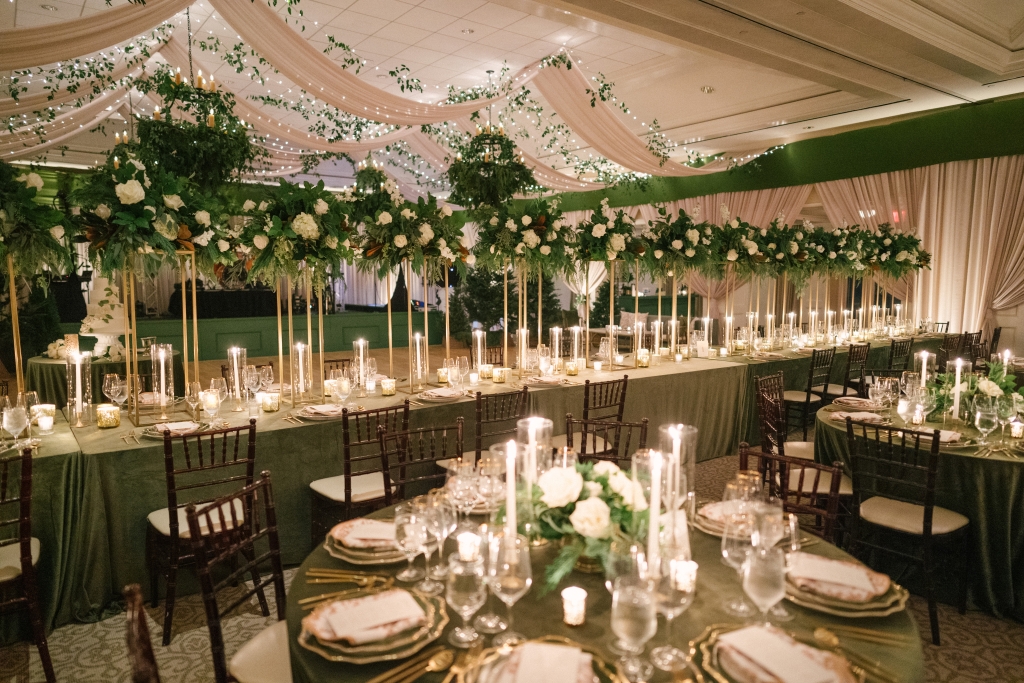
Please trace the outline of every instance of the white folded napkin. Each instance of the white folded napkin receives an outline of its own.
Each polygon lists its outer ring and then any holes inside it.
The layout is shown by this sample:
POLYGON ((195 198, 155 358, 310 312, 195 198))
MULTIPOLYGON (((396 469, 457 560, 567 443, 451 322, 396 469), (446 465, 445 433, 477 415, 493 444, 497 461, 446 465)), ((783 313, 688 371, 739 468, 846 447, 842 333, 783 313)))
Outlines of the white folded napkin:
POLYGON ((728 675, 738 680, 764 683, 775 681, 782 683, 838 683, 852 678, 847 669, 847 678, 841 677, 839 672, 824 664, 819 656, 811 656, 812 652, 837 657, 831 653, 804 646, 777 629, 760 626, 750 626, 722 635, 719 639, 719 658, 728 675))
POLYGON ((310 414, 329 416, 341 415, 343 410, 343 406, 332 404, 322 404, 318 405, 312 405, 308 406, 304 409, 310 414))
POLYGON ((395 527, 393 522, 386 522, 374 519, 356 518, 339 524, 332 528, 331 536, 345 547, 365 549, 376 548, 393 548, 395 544, 395 527))
POLYGON ((825 596, 852 602, 865 602, 885 593, 889 589, 890 581, 888 576, 873 571, 865 566, 855 562, 835 560, 803 552, 796 552, 789 555, 790 564, 787 577, 799 588, 825 596))
POLYGON ((854 412, 836 411, 831 414, 831 420, 844 422, 847 417, 855 421, 870 422, 879 422, 882 420, 881 416, 875 413, 867 412, 854 412))
POLYGON ((422 396, 430 398, 455 398, 463 396, 463 392, 449 387, 440 387, 422 392, 422 396))
POLYGON ((841 397, 837 397, 833 402, 834 404, 847 406, 855 408, 868 409, 878 409, 882 407, 869 399, 853 396, 843 396, 841 397))
POLYGON ((594 676, 592 666, 592 655, 585 653, 579 648, 557 644, 528 642, 514 651, 500 674, 492 683, 592 683, 594 676))
POLYGON ((349 600, 332 602, 320 607, 303 619, 303 626, 320 639, 331 641, 344 641, 352 645, 357 645, 379 641, 424 623, 426 616, 422 608, 406 590, 397 589, 386 592, 349 600))
POLYGON ((743 501, 733 500, 709 503, 698 510, 698 515, 719 525, 723 525, 729 516, 738 513, 743 501))
POLYGON ((197 430, 200 426, 196 423, 191 421, 181 421, 183 422, 159 423, 155 425, 154 429, 161 434, 166 431, 170 431, 172 435, 182 435, 191 433, 197 430))
MULTIPOLYGON (((940 443, 953 443, 959 441, 962 433, 950 430, 939 430, 940 436, 940 443)), ((928 438, 921 440, 923 441, 930 440, 933 434, 933 430, 917 430, 917 432, 928 438)))
POLYGON ((561 384, 563 378, 556 376, 537 376, 524 379, 524 383, 549 384, 556 385, 561 384))

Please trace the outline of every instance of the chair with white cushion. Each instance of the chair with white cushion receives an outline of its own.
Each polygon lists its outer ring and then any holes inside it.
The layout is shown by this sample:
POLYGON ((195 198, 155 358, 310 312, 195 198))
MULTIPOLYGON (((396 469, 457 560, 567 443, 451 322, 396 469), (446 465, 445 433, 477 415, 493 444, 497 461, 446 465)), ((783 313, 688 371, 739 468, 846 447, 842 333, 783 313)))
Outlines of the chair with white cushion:
POLYGON ((220 498, 205 506, 188 505, 186 511, 189 528, 198 541, 195 545, 195 555, 209 631, 216 683, 292 683, 287 626, 285 616, 286 598, 270 473, 263 470, 258 481, 230 495, 220 498), (259 633, 240 648, 227 663, 221 620, 229 612, 249 602, 255 594, 264 603, 264 590, 270 586, 274 588, 277 622, 259 633), (233 582, 246 573, 252 576, 253 586, 233 587, 233 582), (235 567, 235 560, 240 553, 246 556, 246 564, 235 567), (217 575, 224 577, 215 582, 212 571, 219 566, 224 567, 217 575), (205 528, 217 528, 222 530, 211 534, 200 533, 205 528), (270 572, 265 576, 260 569, 268 565, 270 572), (245 516, 235 514, 236 509, 244 509, 245 516), (259 556, 250 551, 259 547, 259 556))
POLYGON ((447 469, 441 465, 441 461, 459 458, 464 451, 464 419, 460 417, 452 424, 400 431, 387 431, 383 426, 378 429, 379 452, 385 475, 395 484, 385 491, 385 507, 399 500, 405 500, 445 485, 447 477, 447 469))
POLYGON ((947 564, 956 564, 960 583, 960 614, 966 611, 967 587, 966 582, 970 526, 969 519, 961 514, 935 505, 935 494, 939 456, 939 431, 935 430, 929 435, 914 431, 854 421, 847 418, 847 437, 852 460, 855 513, 849 552, 865 551, 865 558, 875 550, 921 568, 924 575, 933 643, 939 645, 939 625, 934 591, 937 572, 947 564), (922 451, 922 439, 931 441, 922 451))
POLYGON ((823 392, 830 381, 835 353, 835 346, 823 349, 813 349, 806 387, 804 391, 788 390, 784 392, 784 399, 787 410, 787 424, 790 416, 795 413, 799 419, 799 423, 803 433, 803 441, 807 441, 807 430, 811 415, 811 406, 819 407, 823 400, 823 392))
MULTIPOLYGON (((628 381, 628 375, 624 375, 621 379, 598 382, 592 382, 588 379, 584 384, 584 400, 582 416, 582 420, 599 420, 617 422, 621 422, 623 419, 628 381)), ((557 450, 568 445, 566 433, 552 437, 552 448, 557 450)), ((598 434, 597 437, 596 451, 605 450, 606 446, 598 434)))
MULTIPOLYGON (((158 597, 158 582, 161 575, 166 579, 166 598, 162 642, 166 647, 171 640, 178 568, 195 561, 193 551, 195 538, 186 523, 184 508, 189 503, 203 505, 217 497, 234 492, 252 483, 254 474, 256 449, 256 419, 250 419, 249 426, 214 430, 173 437, 169 431, 164 432, 164 453, 168 506, 151 512, 147 518, 146 558, 151 585, 151 598, 155 608, 158 597)), ((261 603, 265 614, 270 614, 260 591, 261 603)), ((212 529, 201 527, 201 535, 208 535, 212 529)), ((234 510, 236 517, 245 511, 234 510)), ((212 532, 222 531, 215 527, 212 532)))
POLYGON ((41 548, 40 540, 31 536, 32 466, 32 448, 27 448, 11 456, 0 459, 0 615, 26 609, 47 682, 52 683, 56 680, 44 628, 36 575, 41 548))
MULTIPOLYGON (((907 369, 910 359, 913 342, 913 338, 893 339, 890 345, 886 366, 884 370, 896 371, 900 373, 907 369)), ((865 376, 865 380, 866 384, 873 384, 879 375, 878 371, 874 370, 865 376)))
POLYGON ((789 441, 784 396, 784 377, 782 372, 755 377, 755 386, 762 452, 810 460, 814 460, 814 443, 806 441, 789 441))
POLYGON ((851 344, 848 348, 844 378, 842 384, 834 383, 827 384, 824 393, 828 399, 843 396, 859 396, 866 397, 866 371, 870 349, 870 344, 851 344))
POLYGON ((160 683, 158 666, 153 652, 141 588, 140 584, 132 584, 125 587, 123 591, 126 606, 127 626, 127 634, 126 638, 129 664, 131 672, 131 683, 160 683))
POLYGON ((378 426, 390 431, 402 431, 408 429, 410 404, 407 399, 401 405, 384 408, 356 411, 343 410, 341 419, 343 440, 341 474, 310 482, 311 504, 311 542, 313 546, 320 544, 333 526, 352 517, 357 512, 367 512, 382 506, 385 496, 383 470, 378 444, 378 426))

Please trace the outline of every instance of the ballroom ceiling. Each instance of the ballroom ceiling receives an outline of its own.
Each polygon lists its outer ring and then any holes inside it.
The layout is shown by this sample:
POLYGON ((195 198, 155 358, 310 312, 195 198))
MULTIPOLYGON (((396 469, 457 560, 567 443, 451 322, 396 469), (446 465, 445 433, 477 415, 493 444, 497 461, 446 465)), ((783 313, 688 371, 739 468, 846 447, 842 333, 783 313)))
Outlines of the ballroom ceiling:
MULTIPOLYGON (((301 0, 306 40, 323 49, 329 36, 349 44, 364 62, 360 77, 398 94, 399 86, 386 72, 403 64, 424 84, 424 93, 401 93, 431 103, 441 99, 448 85, 468 87, 487 83, 487 69, 520 68, 563 47, 571 50, 588 75, 604 74, 631 111, 626 121, 639 136, 656 117, 664 134, 681 145, 673 156, 685 159, 682 146, 705 153, 741 157, 776 145, 890 119, 1024 93, 1024 0, 491 0, 301 0)), ((69 20, 107 10, 104 0, 0 0, 0 30, 69 20)), ((289 94, 291 84, 281 76, 263 86, 198 48, 196 58, 213 66, 218 82, 241 95, 289 94)), ((111 145, 103 134, 83 131, 64 150, 47 153, 50 160, 89 166, 111 145)), ((192 30, 197 39, 215 35, 225 43, 238 41, 235 34, 201 1, 191 7, 192 30)), ((319 170, 334 184, 343 184, 351 171, 346 164, 329 163, 319 170)), ((308 125, 297 115, 274 110, 274 115, 295 126, 308 125)), ((544 160, 557 167, 565 166, 560 157, 549 156, 544 160)), ((185 16, 174 19, 184 33, 185 16)))

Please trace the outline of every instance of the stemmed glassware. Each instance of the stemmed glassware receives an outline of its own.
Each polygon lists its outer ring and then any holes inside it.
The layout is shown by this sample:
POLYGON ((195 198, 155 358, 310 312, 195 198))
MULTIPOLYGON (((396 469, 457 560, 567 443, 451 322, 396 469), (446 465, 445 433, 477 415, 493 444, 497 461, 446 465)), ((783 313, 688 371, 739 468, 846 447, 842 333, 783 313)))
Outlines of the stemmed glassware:
POLYGON ((656 586, 657 609, 666 617, 665 645, 652 649, 650 656, 651 662, 659 669, 666 671, 675 671, 685 668, 688 660, 687 654, 672 644, 672 625, 674 618, 686 611, 692 603, 695 595, 698 564, 684 557, 690 553, 670 552, 680 546, 662 546, 661 573, 656 586))
POLYGON ((999 422, 998 412, 994 397, 986 396, 975 396, 973 407, 975 418, 975 426, 981 434, 978 445, 987 447, 982 452, 989 451, 987 439, 988 435, 998 426, 999 422))
POLYGON ((189 382, 186 386, 185 399, 191 410, 194 418, 198 421, 198 416, 196 413, 196 409, 200 402, 202 390, 200 382, 195 381, 193 382, 189 382))
MULTIPOLYGON (((605 587, 613 595, 616 579, 625 576, 647 577, 648 567, 643 546, 625 539, 612 540, 604 565, 605 587)), ((622 655, 629 654, 628 645, 617 638, 612 638, 608 646, 609 650, 615 654, 622 655)))
POLYGON ((266 391, 271 388, 274 381, 274 369, 272 365, 268 364, 260 368, 260 387, 262 391, 266 391))
POLYGON ((255 399, 256 392, 260 389, 261 383, 261 378, 259 370, 257 369, 255 365, 248 365, 245 369, 242 377, 244 384, 250 395, 250 398, 255 399))
POLYGON ((611 619, 611 627, 613 632, 624 646, 627 653, 620 659, 619 668, 629 681, 647 681, 654 672, 651 664, 641 659, 646 643, 653 637, 657 629, 657 610, 658 600, 655 595, 655 580, 635 576, 620 576, 614 580, 613 589, 611 619))
POLYGON ((330 379, 334 381, 333 395, 334 403, 339 406, 344 407, 352 391, 352 382, 348 375, 348 370, 337 368, 330 371, 330 379))
POLYGON ((469 373, 470 366, 468 357, 464 356, 460 356, 457 361, 458 370, 460 378, 460 386, 464 386, 464 385, 469 373))
POLYGON ((0 451, 5 451, 12 447, 7 445, 6 440, 6 430, 2 428, 2 416, 5 411, 11 407, 11 405, 9 397, 5 395, 0 395, 0 451))
POLYGON ((785 554, 781 548, 758 546, 750 552, 743 566, 743 590, 759 609, 765 624, 767 625, 769 610, 785 597, 785 575, 786 567, 785 554))
POLYGON ((1008 394, 996 398, 997 415, 999 420, 1001 432, 1000 435, 1000 446, 1005 449, 1007 445, 1005 437, 1005 427, 1016 418, 1018 411, 1018 402, 1017 395, 1013 394, 1008 394))
MULTIPOLYGON (((430 559, 433 553, 430 544, 431 537, 439 539, 444 525, 444 514, 439 507, 433 504, 429 496, 420 496, 413 500, 416 510, 422 520, 425 531, 421 551, 425 557, 425 569, 424 578, 415 585, 415 590, 422 594, 431 596, 438 595, 445 590, 445 585, 432 578, 431 565, 430 559)), ((438 554, 441 555, 444 547, 438 542, 438 554)))
POLYGON ((210 389, 218 394, 218 400, 221 404, 228 398, 228 389, 226 380, 223 377, 211 379, 210 389))
POLYGON ((2 421, 4 429, 14 437, 14 442, 13 447, 16 448, 20 447, 19 438, 22 433, 28 426, 28 415, 25 406, 11 406, 4 408, 2 421))
POLYGON ((114 396, 116 393, 117 384, 121 381, 120 375, 111 373, 104 375, 102 389, 104 395, 112 402, 114 402, 114 396))
MULTIPOLYGON (((752 550, 752 537, 754 533, 754 518, 744 504, 736 511, 726 516, 722 535, 721 548, 724 563, 741 573, 744 562, 752 550)), ((753 615, 753 611, 749 604, 741 598, 734 597, 725 601, 723 607, 730 615, 740 618, 747 618, 753 615)))
POLYGON ((428 512, 428 532, 434 536, 437 542, 439 550, 438 563, 427 573, 433 578, 440 581, 447 577, 447 568, 443 551, 447 539, 456 526, 456 512, 443 491, 431 491, 426 498, 426 505, 428 512))
POLYGON ((468 621, 484 604, 487 594, 487 583, 484 577, 484 562, 480 556, 470 560, 464 560, 456 553, 449 558, 449 570, 446 588, 446 599, 449 606, 461 616, 463 624, 453 629, 449 636, 449 643, 455 647, 464 649, 470 647, 481 638, 468 621))
POLYGON ((513 605, 527 593, 532 584, 532 570, 528 541, 525 536, 517 535, 514 539, 501 534, 493 537, 489 548, 490 558, 487 583, 492 593, 500 599, 508 608, 507 627, 504 632, 494 638, 493 643, 494 647, 512 646, 524 641, 525 637, 513 630, 513 605))
POLYGON ((39 403, 38 395, 36 391, 27 391, 18 393, 17 404, 24 408, 29 419, 27 427, 27 438, 31 441, 32 433, 32 407, 39 403))
MULTIPOLYGON (((497 559, 497 553, 492 551, 493 544, 502 542, 503 536, 503 531, 500 527, 496 527, 492 524, 481 526, 482 545, 482 555, 485 565, 485 580, 490 584, 492 567, 497 559)), ((490 635, 500 633, 508 627, 507 621, 493 610, 489 610, 477 616, 474 621, 474 628, 479 632, 490 635)))
POLYGON ((465 523, 468 515, 476 505, 479 494, 479 478, 475 463, 463 461, 454 461, 449 465, 447 473, 446 490, 450 499, 463 518, 458 522, 460 526, 465 523))
POLYGON ((397 505, 395 509, 395 529, 396 545, 406 558, 408 562, 407 567, 398 573, 395 578, 402 582, 410 583, 423 578, 425 572, 413 566, 413 561, 422 551, 426 543, 427 535, 427 528, 423 514, 418 511, 412 501, 397 505))
MULTIPOLYGON (((789 521, 784 514, 783 500, 774 496, 769 496, 757 503, 754 508, 756 537, 752 538, 752 545, 761 548, 773 548, 784 538, 788 530, 789 521)), ((780 603, 771 608, 771 616, 777 621, 791 621, 795 616, 785 609, 780 603)))

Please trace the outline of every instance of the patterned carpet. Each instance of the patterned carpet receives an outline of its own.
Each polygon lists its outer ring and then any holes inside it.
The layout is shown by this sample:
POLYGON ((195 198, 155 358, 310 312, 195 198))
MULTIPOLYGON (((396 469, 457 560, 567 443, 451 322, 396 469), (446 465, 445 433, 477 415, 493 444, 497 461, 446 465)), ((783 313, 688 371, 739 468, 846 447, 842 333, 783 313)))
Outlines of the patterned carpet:
MULTIPOLYGON (((944 644, 939 648, 923 642, 928 681, 939 683, 986 683, 1024 681, 1024 624, 994 618, 973 609, 963 616, 952 607, 940 604, 940 622, 944 644)), ((94 624, 73 624, 58 629, 48 637, 58 681, 78 683, 118 683, 130 681, 125 646, 125 621, 122 615, 94 624)), ((147 608, 149 623, 162 678, 166 683, 208 683, 214 679, 202 601, 194 594, 178 600, 175 612, 175 634, 171 646, 164 648, 159 645, 162 604, 158 609, 147 608)), ((32 683, 45 680, 36 649, 27 642, 0 649, 0 683, 32 683)), ((228 617, 223 623, 227 652, 231 653, 273 621, 262 616, 254 599, 246 608, 228 617)), ((736 470, 737 458, 722 458, 698 465, 698 497, 720 497, 724 484, 736 470)), ((926 601, 914 596, 908 605, 923 634, 929 633, 926 601)), ((286 581, 289 585, 294 573, 286 571, 286 581)))

